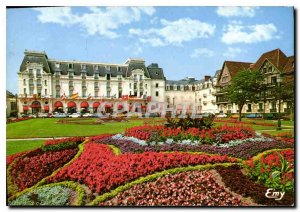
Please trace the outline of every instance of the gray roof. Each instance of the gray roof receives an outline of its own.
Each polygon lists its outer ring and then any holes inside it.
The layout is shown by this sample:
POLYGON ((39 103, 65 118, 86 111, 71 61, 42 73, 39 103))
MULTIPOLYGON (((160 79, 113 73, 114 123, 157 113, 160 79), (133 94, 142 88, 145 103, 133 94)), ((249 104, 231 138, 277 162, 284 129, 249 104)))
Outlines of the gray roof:
POLYGON ((86 62, 75 61, 49 60, 45 52, 25 51, 25 55, 23 59, 22 63, 20 67, 20 73, 26 69, 26 63, 42 63, 46 73, 53 73, 58 70, 62 75, 67 75, 69 71, 73 71, 75 75, 79 75, 85 71, 87 76, 93 76, 97 71, 101 77, 107 74, 111 74, 112 77, 116 77, 118 75, 122 75, 123 77, 127 77, 131 76, 132 70, 137 69, 143 69, 145 72, 145 76, 149 78, 156 79, 165 79, 163 69, 159 68, 158 64, 153 63, 146 67, 143 59, 135 59, 127 60, 125 64, 110 64, 86 62), (82 63, 86 65, 86 69, 82 71, 81 67, 82 63), (57 69, 55 65, 57 62, 61 65, 57 69), (73 64, 73 69, 69 69, 69 64, 73 64), (110 70, 106 70, 106 66, 110 66, 110 70), (98 70, 95 69, 96 64, 98 66, 98 70))
POLYGON ((10 91, 6 90, 6 98, 12 98, 16 96, 12 93, 10 91))

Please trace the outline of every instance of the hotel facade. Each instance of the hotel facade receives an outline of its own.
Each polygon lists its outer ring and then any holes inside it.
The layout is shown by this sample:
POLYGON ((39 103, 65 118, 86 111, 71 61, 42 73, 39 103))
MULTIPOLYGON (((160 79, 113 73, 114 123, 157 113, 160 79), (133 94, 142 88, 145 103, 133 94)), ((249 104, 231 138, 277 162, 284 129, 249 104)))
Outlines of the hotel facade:
MULTIPOLYGON (((263 54, 255 63, 249 63, 229 61, 225 61, 221 69, 216 72, 213 76, 205 76, 204 79, 198 80, 192 77, 188 77, 184 79, 175 81, 166 79, 163 70, 158 64, 154 63, 146 66, 144 59, 130 58, 122 64, 118 64, 91 62, 60 60, 49 59, 45 52, 29 51, 25 50, 23 60, 18 73, 18 112, 23 113, 54 112, 66 112, 70 113, 79 112, 88 112, 95 113, 100 106, 107 112, 111 112, 115 104, 120 109, 117 103, 126 103, 129 107, 124 110, 130 110, 132 106, 137 104, 141 111, 146 110, 149 102, 162 103, 166 104, 168 108, 174 109, 180 112, 183 108, 183 105, 187 105, 186 111, 200 113, 238 113, 237 107, 235 104, 228 102, 222 90, 229 85, 232 78, 238 71, 245 70, 259 70, 265 74, 266 82, 271 86, 276 83, 275 76, 282 74, 288 74, 294 77, 294 56, 287 57, 281 50, 277 49, 263 54)), ((278 105, 274 98, 268 97, 267 101, 256 103, 249 102, 243 109, 242 113, 260 113, 264 107, 266 113, 276 112, 278 105)), ((281 109, 283 113, 288 109, 288 104, 284 103, 281 109)), ((123 108, 123 104, 119 105, 123 108)))

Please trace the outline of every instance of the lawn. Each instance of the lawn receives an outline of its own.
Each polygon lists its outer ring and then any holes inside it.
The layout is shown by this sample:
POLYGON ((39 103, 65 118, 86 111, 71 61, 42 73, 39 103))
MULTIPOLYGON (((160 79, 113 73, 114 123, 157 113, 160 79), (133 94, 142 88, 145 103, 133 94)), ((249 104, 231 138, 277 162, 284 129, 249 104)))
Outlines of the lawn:
POLYGON ((6 154, 7 156, 10 155, 24 151, 34 149, 40 147, 43 143, 45 141, 41 140, 11 140, 6 142, 6 154))
POLYGON ((59 119, 54 118, 48 119, 34 119, 8 124, 6 126, 6 130, 7 138, 11 139, 18 138, 33 138, 56 137, 81 136, 88 136, 101 134, 106 133, 118 133, 123 132, 127 128, 134 126, 142 125, 144 120, 131 120, 128 122, 124 122, 106 123, 99 125, 88 125, 68 124, 64 124, 56 123, 59 119))

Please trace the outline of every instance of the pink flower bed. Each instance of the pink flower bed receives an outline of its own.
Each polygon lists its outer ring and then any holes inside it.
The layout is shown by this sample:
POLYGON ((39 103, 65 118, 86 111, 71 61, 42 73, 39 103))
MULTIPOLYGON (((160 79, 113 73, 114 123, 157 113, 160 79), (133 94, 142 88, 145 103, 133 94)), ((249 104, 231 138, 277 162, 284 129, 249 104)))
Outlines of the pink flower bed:
POLYGON ((99 204, 101 206, 237 206, 242 205, 241 198, 238 196, 233 194, 217 183, 212 174, 208 171, 190 171, 192 172, 187 172, 164 176, 152 182, 140 184, 133 187, 128 190, 121 193, 112 199, 99 204))

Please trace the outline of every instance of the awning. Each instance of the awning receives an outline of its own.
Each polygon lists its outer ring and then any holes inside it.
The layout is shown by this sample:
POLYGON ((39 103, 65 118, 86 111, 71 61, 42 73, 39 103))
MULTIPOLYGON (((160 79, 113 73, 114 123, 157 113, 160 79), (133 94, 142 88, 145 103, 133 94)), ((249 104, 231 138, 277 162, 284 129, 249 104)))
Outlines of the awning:
POLYGON ((85 101, 81 103, 80 106, 82 108, 88 108, 89 106, 89 104, 85 101))
POLYGON ((123 104, 118 104, 118 110, 122 110, 123 108, 123 104))
POLYGON ((44 110, 47 111, 49 111, 49 106, 47 104, 45 107, 44 105, 44 110))
POLYGON ((54 107, 63 107, 63 103, 59 101, 58 101, 54 103, 54 107))
POLYGON ((35 103, 31 105, 31 108, 41 108, 41 105, 37 103, 35 103))
POLYGON ((112 106, 112 104, 110 103, 106 103, 105 108, 111 108, 112 106))
POLYGON ((70 107, 68 108, 72 107, 76 107, 76 103, 74 102, 68 102, 67 107, 70 107))
POLYGON ((100 103, 98 102, 94 102, 93 104, 93 108, 98 108, 100 105, 100 103))
POLYGON ((23 111, 28 111, 29 109, 29 107, 25 105, 24 107, 23 105, 23 111))

